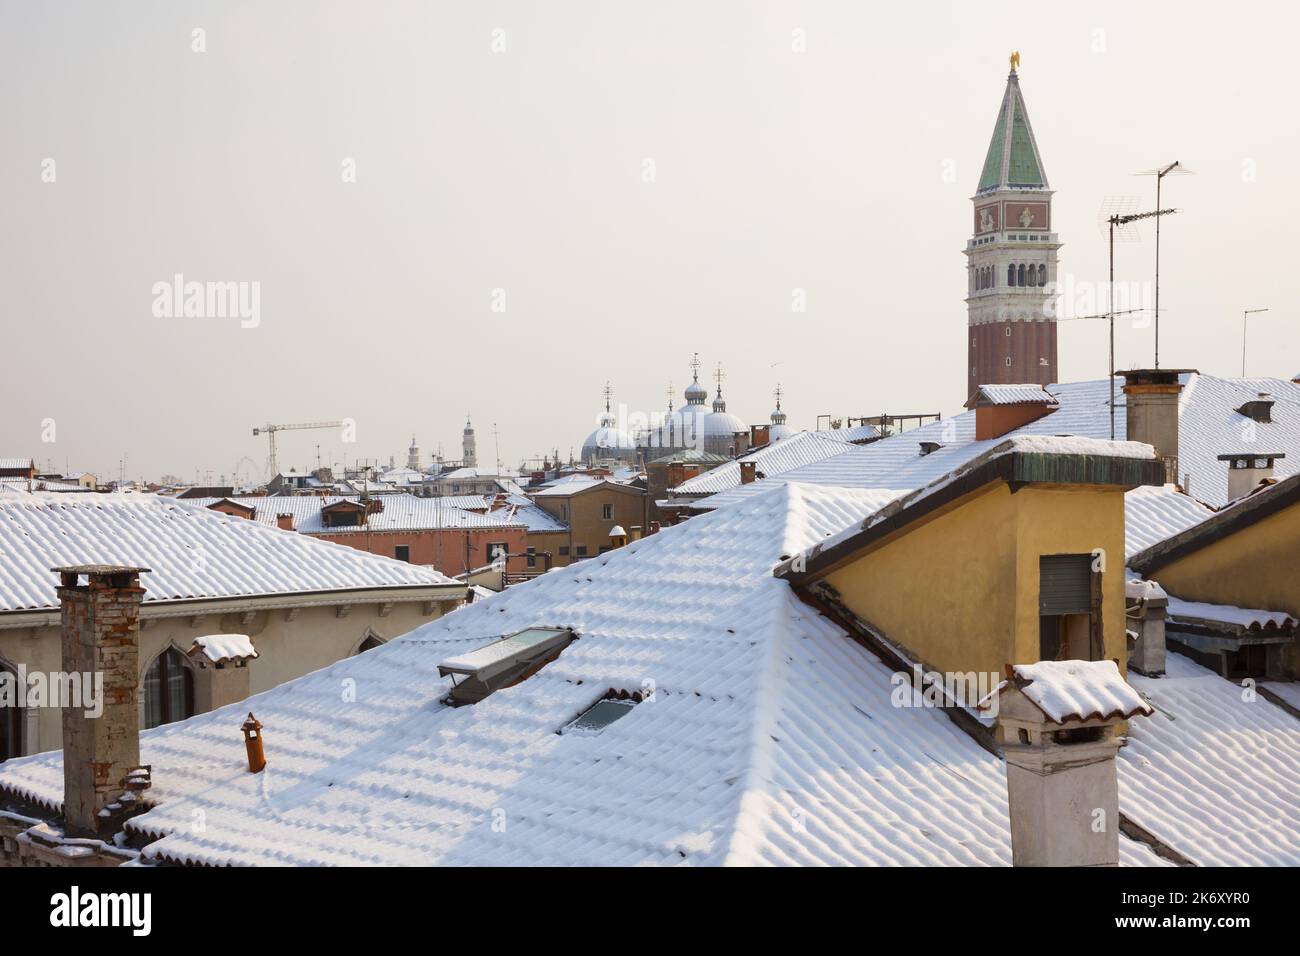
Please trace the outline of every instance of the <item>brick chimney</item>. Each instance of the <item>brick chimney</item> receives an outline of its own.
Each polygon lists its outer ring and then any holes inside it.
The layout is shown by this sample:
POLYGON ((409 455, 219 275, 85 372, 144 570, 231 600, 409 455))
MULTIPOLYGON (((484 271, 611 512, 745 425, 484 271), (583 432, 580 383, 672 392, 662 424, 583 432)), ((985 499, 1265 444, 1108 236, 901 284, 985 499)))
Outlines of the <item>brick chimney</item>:
MULTIPOLYGON (((974 410, 976 415, 976 440, 988 440, 995 439, 1053 412, 1059 407, 1059 401, 1039 384, 981 386, 968 400, 965 407, 974 410)), ((923 448, 921 454, 930 453, 923 448)))
POLYGON ((752 460, 740 461, 740 476, 741 484, 748 484, 754 482, 756 475, 756 462, 752 460))
POLYGON ((1217 459, 1228 463, 1228 498, 1234 500, 1246 496, 1256 489, 1262 481, 1273 477, 1275 460, 1285 457, 1285 453, 1278 452, 1272 453, 1235 453, 1218 455, 1217 459))
POLYGON ((139 583, 139 574, 150 569, 140 567, 88 565, 53 568, 60 576, 62 667, 65 674, 102 675, 102 713, 93 717, 80 707, 62 707, 65 825, 68 836, 98 836, 101 822, 100 811, 127 792, 127 776, 140 768, 139 738, 140 715, 137 703, 139 611, 145 592, 139 583), (88 583, 78 584, 83 575, 88 583))
POLYGON ((1165 463, 1167 483, 1177 483, 1179 479, 1179 398, 1182 388, 1180 375, 1195 370, 1177 369, 1142 369, 1123 372, 1125 380, 1123 391, 1126 397, 1126 440, 1146 443, 1154 447, 1157 458, 1165 463))
POLYGON ((276 524, 278 529, 290 531, 294 530, 294 521, 292 513, 279 513, 276 517, 276 524))

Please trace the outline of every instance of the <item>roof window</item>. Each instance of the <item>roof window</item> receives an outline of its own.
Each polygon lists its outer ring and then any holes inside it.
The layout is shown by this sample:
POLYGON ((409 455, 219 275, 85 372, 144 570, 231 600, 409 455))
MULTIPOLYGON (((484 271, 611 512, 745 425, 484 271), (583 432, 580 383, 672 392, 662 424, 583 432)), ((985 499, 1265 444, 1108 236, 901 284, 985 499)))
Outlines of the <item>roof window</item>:
POLYGON ((608 694, 560 730, 561 734, 575 733, 585 735, 593 735, 598 734, 611 724, 627 715, 633 707, 641 701, 640 693, 629 695, 625 692, 619 693, 611 690, 608 694))
POLYGON ((477 703, 497 690, 520 683, 555 659, 577 636, 573 630, 557 628, 530 628, 504 637, 480 648, 448 658, 438 665, 439 676, 452 676, 452 689, 445 702, 455 706, 477 703))

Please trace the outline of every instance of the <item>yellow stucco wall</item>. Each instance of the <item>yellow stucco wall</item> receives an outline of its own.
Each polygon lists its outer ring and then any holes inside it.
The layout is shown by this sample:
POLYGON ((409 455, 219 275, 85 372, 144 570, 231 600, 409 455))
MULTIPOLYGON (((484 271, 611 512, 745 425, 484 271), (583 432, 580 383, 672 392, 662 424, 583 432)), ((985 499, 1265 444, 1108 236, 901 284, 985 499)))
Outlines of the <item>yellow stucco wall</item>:
POLYGON ((1028 486, 1014 494, 1001 482, 981 490, 885 540, 827 577, 848 606, 919 660, 942 671, 1002 672, 1005 664, 1037 661, 1039 650, 1038 583, 1039 556, 1052 554, 1106 552, 1102 608, 1105 655, 1125 666, 1123 556, 1124 527, 1123 494, 1118 488, 1028 486))
MULTIPOLYGON (((1186 600, 1283 611, 1300 619, 1300 503, 1265 518, 1233 534, 1207 544, 1196 551, 1150 573, 1151 577, 1173 595, 1186 600)), ((1291 644, 1284 653, 1284 666, 1290 673, 1300 673, 1300 650, 1291 644)))

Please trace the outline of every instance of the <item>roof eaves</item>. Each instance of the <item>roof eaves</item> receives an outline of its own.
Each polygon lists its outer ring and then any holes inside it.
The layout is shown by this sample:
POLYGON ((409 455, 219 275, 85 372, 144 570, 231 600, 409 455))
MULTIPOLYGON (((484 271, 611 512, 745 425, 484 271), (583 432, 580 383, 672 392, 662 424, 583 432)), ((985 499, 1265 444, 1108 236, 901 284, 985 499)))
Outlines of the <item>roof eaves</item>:
POLYGON ((1153 460, 1087 454, 1083 455, 1049 452, 1007 451, 995 448, 963 469, 894 501, 863 521, 856 533, 844 535, 826 545, 819 545, 784 562, 775 569, 774 575, 786 579, 794 588, 806 585, 826 575, 866 548, 922 518, 990 484, 1005 481, 1014 492, 1028 484, 1074 484, 1114 486, 1129 489, 1143 485, 1158 485, 1164 482, 1164 463, 1153 460), (802 570, 795 571, 795 564, 802 564, 802 570))
POLYGON ((1225 508, 1178 534, 1152 545, 1132 556, 1128 562, 1129 566, 1147 576, 1206 545, 1236 533, 1300 501, 1300 472, 1225 508))

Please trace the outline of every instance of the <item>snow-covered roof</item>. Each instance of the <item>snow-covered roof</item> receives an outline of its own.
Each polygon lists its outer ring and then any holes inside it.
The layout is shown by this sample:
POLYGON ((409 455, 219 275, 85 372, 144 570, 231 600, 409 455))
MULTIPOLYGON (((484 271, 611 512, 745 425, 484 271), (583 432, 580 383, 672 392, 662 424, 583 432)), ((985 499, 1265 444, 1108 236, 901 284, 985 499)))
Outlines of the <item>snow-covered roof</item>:
POLYGON ((0 477, 0 485, 6 489, 21 492, 33 491, 68 492, 76 492, 85 490, 78 482, 55 479, 8 477, 0 477))
POLYGON ((536 504, 526 497, 512 495, 504 508, 491 513, 511 522, 525 524, 530 532, 562 532, 568 530, 568 524, 536 504))
POLYGON ((980 386, 968 401, 967 408, 973 408, 979 405, 1002 405, 1043 404, 1054 406, 1058 404, 1057 399, 1040 384, 990 384, 980 386))
POLYGON ((607 486, 627 490, 632 487, 627 483, 615 481, 609 478, 594 478, 587 476, 570 476, 528 493, 533 497, 566 497, 602 486, 607 486))
POLYGON ((1202 547, 1247 529, 1279 510, 1295 507, 1300 500, 1300 473, 1282 480, 1260 486, 1251 493, 1218 510, 1205 515, 1197 522, 1192 523, 1128 555, 1129 564, 1147 575, 1158 577, 1160 569, 1171 562, 1202 547))
POLYGON ((0 469, 28 469, 34 467, 34 460, 29 457, 4 457, 0 459, 0 469))
MULTIPOLYGON (((323 507, 344 501, 359 502, 359 496, 290 496, 190 499, 188 503, 209 507, 224 500, 255 509, 254 521, 275 526, 278 514, 292 514, 294 522, 293 530, 306 534, 345 534, 350 532, 403 531, 501 527, 519 523, 493 513, 476 513, 455 507, 449 498, 416 496, 403 493, 394 493, 378 498, 383 508, 369 513, 365 525, 333 527, 326 526, 320 516, 323 507)), ((458 496, 482 503, 481 496, 458 496)))
MULTIPOLYGON (((1265 449, 1289 454, 1275 463, 1275 476, 1281 478, 1300 471, 1300 384, 1277 379, 1225 379, 1190 372, 1182 376, 1186 384, 1180 396, 1180 475, 1191 475, 1187 493, 1215 508, 1227 504, 1228 464, 1217 460, 1218 454, 1265 449), (1271 423, 1257 423, 1235 410, 1262 391, 1270 392, 1275 400, 1271 423), (1248 445, 1246 435, 1256 436, 1248 445)), ((766 479, 776 481, 864 488, 915 488, 934 480, 987 450, 1002 439, 975 441, 975 410, 970 410, 941 421, 932 422, 766 479), (920 454, 920 442, 935 442, 941 447, 927 455, 920 454)), ((1106 440, 1110 435, 1109 382, 1100 380, 1046 386, 1059 402, 1057 411, 1012 430, 1011 435, 1073 435, 1106 440)), ((760 491, 762 483, 754 482, 695 502, 697 509, 722 507, 760 491)), ((1116 438, 1126 438, 1125 398, 1120 380, 1116 386, 1116 438)))
MULTIPOLYGON (((780 484, 743 504, 700 517, 569 568, 559 568, 361 654, 226 708, 142 733, 141 760, 153 767, 152 808, 129 825, 158 838, 143 856, 206 863, 287 864, 1007 864, 1011 860, 1004 765, 936 709, 895 707, 893 672, 771 574, 778 561, 876 512, 878 494, 780 484), (527 627, 571 627, 581 638, 531 678, 463 708, 444 706, 449 680, 437 677, 437 663, 527 627), (597 735, 556 734, 611 690, 651 694, 597 735), (247 774, 240 725, 250 708, 262 723, 268 763, 262 774, 247 774), (338 686, 343 678, 357 681, 356 704, 339 707, 338 686), (202 831, 191 825, 197 810, 208 820, 202 831)), ((1130 726, 1130 745, 1119 752, 1122 812, 1197 863, 1298 863, 1300 849, 1300 722, 1274 704, 1243 700, 1239 687, 1172 655, 1166 681, 1133 680, 1159 712, 1130 726)), ((63 787, 61 755, 53 751, 0 764, 0 786, 52 808, 60 805, 63 787)), ((1121 836, 1122 863, 1160 864, 1145 846, 1121 836)))
POLYGON ((259 656, 249 636, 242 634, 215 634, 196 637, 190 650, 192 656, 201 654, 211 663, 223 663, 227 661, 254 659, 259 656))
POLYGON ((463 481, 477 479, 516 479, 520 477, 520 473, 512 469, 481 466, 483 467, 462 467, 436 475, 436 481, 442 483, 450 481, 463 481))
POLYGON ((1244 694, 1241 684, 1224 679, 1180 654, 1169 653, 1164 678, 1152 679, 1130 672, 1129 681, 1155 708, 1153 716, 1131 722, 1127 744, 1118 754, 1121 811, 1179 853, 1204 866, 1297 866, 1300 856, 1300 720, 1261 696, 1244 694))
POLYGON ((1158 542, 1181 532, 1201 522, 1214 513, 1212 509, 1170 484, 1160 486, 1143 486, 1128 491, 1125 496, 1126 555, 1130 556, 1158 542))
POLYGON ((876 439, 880 437, 880 431, 878 427, 868 424, 851 426, 819 432, 819 434, 834 438, 846 443, 857 444, 876 439))
MULTIPOLYGON (((935 709, 894 707, 892 671, 805 604, 770 571, 782 555, 807 546, 879 507, 874 495, 783 486, 734 510, 703 516, 569 568, 561 568, 457 611, 379 647, 231 706, 142 733, 140 760, 153 766, 152 810, 131 820, 132 828, 163 836, 143 856, 204 863, 291 864, 1010 864, 1004 765, 935 709), (438 662, 534 625, 573 628, 581 637, 537 674, 470 707, 444 706, 450 680, 437 676, 438 662), (612 689, 654 694, 597 735, 556 734, 612 689), (268 767, 258 775, 247 773, 240 725, 250 709, 262 723, 268 767), (338 686, 344 678, 357 681, 356 705, 338 706, 338 686), (200 809, 209 823, 201 831, 190 824, 200 809)), ((0 764, 0 784, 51 807, 62 802, 61 754, 53 752, 0 764)), ((1144 846, 1123 839, 1124 863, 1158 863, 1144 846)))
POLYGON ((1203 623, 1225 625, 1232 629, 1244 631, 1273 631, 1293 629, 1297 624, 1297 620, 1286 612, 1244 608, 1234 606, 1182 600, 1172 595, 1168 595, 1167 615, 1171 622, 1188 624, 1203 623))
POLYGON ((669 491, 675 496, 708 495, 741 486, 741 462, 753 462, 757 471, 768 477, 845 452, 846 442, 842 437, 832 437, 831 433, 801 432, 780 441, 766 445, 684 481, 669 491))
POLYGON ((1013 665, 1014 685, 1054 723, 1115 718, 1125 719, 1138 714, 1149 715, 1152 709, 1125 680, 1116 663, 1110 660, 1087 661, 1065 660, 1013 665))
POLYGON ((993 443, 975 443, 983 446, 990 445, 979 455, 963 463, 951 472, 939 476, 922 487, 910 492, 888 492, 876 488, 875 493, 887 497, 881 508, 863 522, 849 527, 806 550, 802 562, 794 562, 791 567, 801 563, 805 567, 810 567, 833 549, 838 549, 869 533, 874 526, 909 509, 917 509, 948 490, 960 480, 977 472, 997 459, 1020 454, 1043 454, 1152 461, 1155 456, 1152 447, 1143 443, 1072 437, 1012 434, 993 443))
POLYGON ((0 499, 0 612, 58 607, 56 566, 91 564, 134 565, 152 569, 140 576, 147 603, 173 600, 451 584, 448 578, 432 570, 197 507, 191 502, 149 495, 69 494, 16 495, 0 499))

